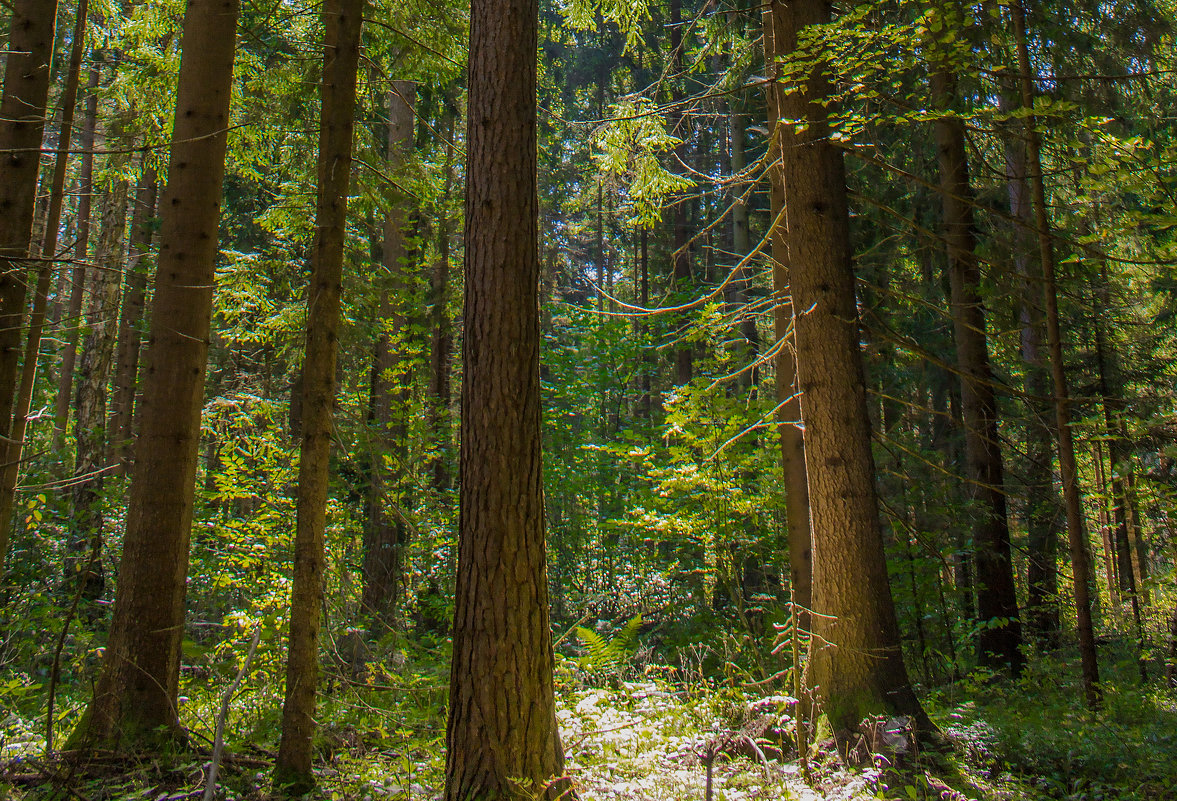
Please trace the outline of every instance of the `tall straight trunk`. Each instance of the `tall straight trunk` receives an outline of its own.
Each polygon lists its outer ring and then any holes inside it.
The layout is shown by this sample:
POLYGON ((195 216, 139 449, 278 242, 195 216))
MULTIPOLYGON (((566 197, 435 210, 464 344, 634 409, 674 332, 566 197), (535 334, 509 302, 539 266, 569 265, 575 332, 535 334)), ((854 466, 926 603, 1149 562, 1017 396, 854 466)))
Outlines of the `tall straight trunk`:
POLYGON ((437 257, 431 277, 430 293, 432 334, 429 389, 431 426, 437 451, 432 460, 431 477, 434 489, 439 492, 449 489, 451 485, 450 464, 451 425, 450 421, 451 387, 450 377, 453 345, 452 323, 448 309, 449 300, 451 223, 449 209, 453 178, 453 144, 456 116, 447 106, 446 119, 443 134, 446 140, 445 171, 442 198, 436 223, 437 235, 437 257))
MULTIPOLYGON (((825 103, 830 91, 830 66, 819 61, 780 100, 781 119, 806 121, 807 127, 784 125, 781 150, 789 256, 789 274, 794 308, 806 311, 796 316, 795 336, 813 536, 814 611, 807 681, 840 741, 868 715, 907 714, 920 729, 931 726, 912 690, 901 653, 901 642, 888 578, 878 508, 856 300, 843 152, 830 141, 825 103)), ((830 22, 830 8, 824 0, 771 0, 774 48, 779 53, 794 53, 803 28, 830 22)))
MULTIPOLYGON (((409 387, 411 379, 404 363, 404 344, 408 334, 408 274, 406 237, 411 200, 394 189, 383 225, 381 299, 377 320, 378 333, 375 345, 370 390, 369 420, 371 441, 361 608, 371 619, 371 633, 377 636, 392 619, 401 592, 404 553, 409 535, 402 510, 405 504, 409 387), (386 466, 386 457, 390 457, 391 471, 386 466)), ((411 147, 415 115, 416 85, 410 81, 394 81, 389 95, 388 168, 392 175, 400 168, 411 147)))
MULTIPOLYGON (((771 125, 769 140, 770 152, 770 210, 774 333, 777 351, 776 361, 777 423, 784 480, 790 574, 793 602, 801 608, 795 619, 804 631, 810 628, 809 611, 814 605, 811 524, 809 510, 809 492, 801 417, 801 405, 798 385, 794 311, 788 272, 789 256, 789 232, 784 214, 786 190, 783 167, 783 143, 788 134, 778 123, 781 118, 782 88, 773 82, 767 89, 768 109, 771 125)), ((763 14, 763 38, 766 58, 772 78, 779 78, 778 58, 785 56, 785 33, 781 30, 778 42, 777 15, 770 11, 763 14)))
POLYGON ((178 734, 179 724, 176 705, 190 535, 219 231, 219 220, 239 5, 237 0, 188 0, 183 26, 182 52, 166 190, 162 199, 160 241, 149 339, 143 372, 141 414, 116 598, 103 667, 85 720, 76 728, 72 743, 138 748, 178 734))
POLYGON ((297 515, 289 640, 281 740, 274 773, 276 784, 287 786, 292 793, 305 793, 313 786, 312 751, 318 670, 318 641, 323 588, 324 543, 336 383, 338 336, 356 98, 357 74, 365 0, 326 0, 322 9, 324 40, 318 164, 318 195, 310 282, 307 293, 306 340, 301 384, 303 413, 297 497, 297 515))
POLYGON ((61 100, 61 123, 48 201, 46 205, 41 258, 19 384, 12 413, 12 425, 7 442, 0 441, 0 573, 3 568, 9 548, 16 488, 31 405, 51 282, 56 261, 58 236, 64 199, 69 150, 72 138, 88 10, 88 0, 81 0, 77 7, 69 67, 61 100))
MULTIPOLYGON (((1053 459, 1050 427, 1045 421, 1050 418, 1048 374, 1041 345, 1043 325, 1038 271, 1032 267, 1036 245, 1027 174, 1025 132, 1020 126, 1006 137, 1004 146, 1010 211, 1014 224, 1012 232, 1014 266, 1020 281, 1018 302, 1020 355, 1025 366, 1024 390, 1027 404, 1025 484, 1026 523, 1028 532, 1026 624, 1030 637, 1047 650, 1057 648, 1060 634, 1057 557, 1058 545, 1057 524, 1061 507, 1053 481, 1053 459)), ((999 100, 1004 110, 1017 104, 1007 96, 1016 93, 1016 86, 1001 93, 999 100)))
MULTIPOLYGON (((684 165, 687 160, 688 125, 684 111, 685 95, 683 88, 683 41, 682 0, 670 0, 670 30, 671 109, 669 116, 671 134, 681 140, 674 150, 676 160, 684 165)), ((688 198, 681 194, 672 205, 671 273, 672 285, 680 291, 686 291, 692 279, 692 269, 690 253, 690 234, 688 224, 688 198)), ((675 382, 680 385, 688 383, 693 376, 693 352, 690 342, 684 340, 675 348, 675 382)), ((690 323, 688 315, 680 317, 680 337, 686 337, 686 328, 690 323)))
MULTIPOLYGON (((74 528, 78 539, 72 544, 73 557, 68 563, 72 567, 80 567, 101 551, 103 535, 102 494, 105 476, 108 470, 106 413, 109 381, 117 332, 120 280, 122 275, 128 188, 126 180, 116 179, 105 196, 102 207, 100 232, 95 261, 88 283, 91 288, 86 316, 88 332, 80 356, 75 402, 75 442, 76 452, 71 490, 74 528)), ((104 586, 100 557, 95 559, 84 581, 83 597, 96 600, 104 586)))
MULTIPOLYGON (((638 416, 648 422, 652 420, 652 384, 653 360, 646 344, 649 338, 650 321, 648 317, 643 316, 638 323, 639 327, 639 340, 643 345, 641 353, 641 393, 638 405, 638 416)), ((649 309, 650 296, 649 279, 649 229, 643 226, 640 233, 639 294, 641 309, 649 309)))
POLYGON ((981 277, 974 234, 973 193, 970 181, 963 120, 949 114, 956 99, 956 79, 943 64, 933 63, 932 90, 944 115, 933 123, 939 169, 943 232, 946 244, 954 338, 960 375, 965 440, 967 492, 974 505, 973 535, 980 628, 977 645, 979 663, 990 668, 1006 668, 1016 677, 1024 666, 1020 620, 1016 594, 1005 495, 1003 462, 998 429, 997 406, 990 366, 985 312, 980 292, 981 277))
POLYGON ((85 114, 79 145, 82 152, 82 159, 78 182, 78 203, 75 224, 75 266, 73 270, 68 304, 63 322, 65 343, 58 379, 58 389, 55 409, 53 446, 56 452, 62 449, 71 406, 78 337, 83 304, 93 202, 94 147, 97 131, 97 90, 101 75, 100 65, 96 62, 92 65, 88 81, 85 114))
POLYGON ((445 800, 481 798, 555 798, 568 789, 563 777, 563 754, 555 715, 552 647, 546 565, 540 424, 536 96, 537 0, 473 0, 470 31, 465 250, 466 258, 459 541, 448 721, 445 800))
POLYGON ((42 140, 46 121, 49 81, 54 48, 57 0, 13 0, 2 98, 0 102, 0 274, 0 437, 9 438, 13 430, 13 416, 24 322, 42 140))
POLYGON ((133 435, 134 408, 141 343, 141 329, 146 298, 147 278, 152 261, 150 256, 158 191, 158 178, 154 168, 146 167, 140 177, 134 199, 130 243, 120 319, 109 437, 112 451, 112 468, 115 476, 124 476, 129 468, 133 435))
POLYGON ((1029 115, 1025 118, 1029 180, 1035 225, 1037 232, 1044 299, 1045 319, 1053 385, 1057 440, 1073 578, 1084 692, 1088 705, 1095 708, 1100 702, 1098 663, 1091 615, 1090 570, 1070 415, 1070 401, 1064 365, 1059 319, 1052 232, 1046 204, 1040 141, 1035 116, 1029 113, 1034 107, 1035 90, 1027 43, 1024 9, 1020 0, 1010 5, 1016 44, 1022 109, 1029 115))
POLYGON ((1111 496, 1105 472, 1102 441, 1097 438, 1093 444, 1096 488, 1101 499, 1098 510, 1098 517, 1104 561, 1107 588, 1114 615, 1118 615, 1120 611, 1120 599, 1116 565, 1116 550, 1113 541, 1112 526, 1106 501, 1111 496))

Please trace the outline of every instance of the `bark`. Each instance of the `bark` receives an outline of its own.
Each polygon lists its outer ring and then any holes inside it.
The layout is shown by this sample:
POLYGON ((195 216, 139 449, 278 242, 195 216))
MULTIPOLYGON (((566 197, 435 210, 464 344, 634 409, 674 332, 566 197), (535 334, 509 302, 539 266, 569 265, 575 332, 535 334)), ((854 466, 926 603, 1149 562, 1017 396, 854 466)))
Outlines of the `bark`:
POLYGON ((465 322, 461 452, 459 545, 449 706, 445 798, 449 801, 489 798, 553 798, 568 790, 555 715, 541 468, 538 287, 539 277, 536 169, 536 59, 538 11, 536 0, 474 1, 471 11, 467 153, 465 322))
MULTIPOLYGON (((1026 624, 1029 634, 1040 646, 1051 650, 1058 647, 1060 632, 1057 556, 1058 547, 1057 522, 1060 516, 1060 503, 1054 486, 1051 432, 1046 420, 1050 419, 1048 375, 1041 345, 1043 325, 1040 303, 1041 294, 1034 262, 1035 238, 1033 234, 1034 226, 1027 175, 1024 130, 1015 130, 1005 140, 1005 156, 1011 216, 1014 220, 1013 238, 1015 271, 1019 277, 1021 291, 1018 301, 1020 354, 1025 366, 1025 390, 1029 415, 1025 437, 1026 451, 1026 523, 1028 532, 1026 624)), ((1016 104, 1003 91, 1000 101, 1004 110, 1016 104)), ((1016 88, 1010 87, 1009 94, 1016 93, 1016 88)))
POLYGON ((79 143, 82 159, 78 182, 78 206, 75 224, 76 243, 74 253, 75 264, 72 274, 69 299, 64 324, 65 345, 58 377, 58 390, 55 410, 53 443, 55 452, 62 449, 69 416, 76 360, 78 335, 83 303, 93 204, 93 184, 94 150, 97 128, 97 90, 100 78, 100 66, 96 61, 91 69, 87 87, 87 97, 84 121, 79 143))
POLYGON ((48 296, 54 270, 68 163, 68 157, 72 136, 88 12, 88 0, 81 0, 77 9, 70 60, 61 103, 61 123, 48 202, 45 211, 44 237, 41 249, 41 259, 20 378, 12 414, 12 425, 8 441, 0 445, 0 564, 1 573, 9 549, 16 488, 33 392, 48 301, 48 296))
POLYGON ((118 584, 105 660, 89 709, 72 739, 75 744, 139 748, 179 734, 176 703, 189 545, 218 242, 218 228, 239 5, 237 0, 189 0, 184 17, 182 51, 166 191, 162 199, 160 241, 148 345, 143 372, 141 413, 118 584))
MULTIPOLYGON (((669 120, 671 134, 682 141, 675 148, 675 159, 684 166, 687 159, 688 124, 682 109, 685 102, 684 93, 682 89, 683 71, 682 5, 681 0, 670 0, 670 44, 671 48, 670 65, 672 93, 669 120)), ((692 278, 692 271, 688 222, 688 199, 681 195, 673 205, 672 212, 671 273, 672 285, 681 292, 687 291, 692 278)), ((693 352, 690 342, 684 341, 675 349, 675 382, 679 385, 689 383, 693 374, 693 352)), ((690 324, 689 313, 681 317, 679 336, 685 337, 690 324)))
MULTIPOLYGON (((1072 569, 1084 693, 1088 705, 1095 708, 1100 702, 1099 673, 1091 613, 1089 560, 1071 423, 1070 400, 1064 364, 1059 319, 1052 232, 1046 204, 1040 142, 1035 117, 1031 114, 1025 117, 1029 181, 1031 188, 1031 201, 1038 241, 1047 335, 1053 388, 1057 443, 1072 569)), ((1027 44, 1024 9, 1020 1, 1010 4, 1017 54, 1022 109, 1028 112, 1033 109, 1035 91, 1027 44)))
POLYGON ((135 196, 131 227, 131 236, 119 328, 110 431, 112 454, 111 460, 115 476, 125 476, 130 465, 135 400, 141 341, 141 334, 147 286, 147 278, 152 261, 150 253, 153 236, 158 190, 158 181, 155 169, 148 166, 140 177, 135 196))
MULTIPOLYGON (((908 714, 919 729, 932 728, 908 681, 888 578, 877 505, 870 429, 856 305, 843 153, 830 140, 824 100, 829 95, 830 67, 820 62, 780 99, 781 118, 808 122, 804 131, 789 125, 782 129, 782 165, 792 298, 797 314, 795 333, 812 525, 815 602, 807 682, 840 741, 866 717, 878 714, 908 714)), ((775 51, 788 54, 796 50, 799 32, 809 25, 828 23, 831 9, 823 0, 771 1, 775 51)))
POLYGON ((3 91, 0 101, 0 437, 6 442, 13 431, 13 416, 26 304, 33 230, 42 141, 45 125, 51 62, 54 48, 57 0, 14 0, 12 4, 3 91))
MULTIPOLYGON (((402 588, 404 553, 409 537, 402 510, 405 506, 408 412, 410 376, 403 353, 405 339, 408 335, 408 283, 406 231, 410 209, 410 199, 395 189, 383 225, 381 299, 377 320, 378 329, 371 377, 369 415, 371 438, 361 609, 371 620, 371 634, 376 637, 392 621, 402 588)), ((388 162, 390 174, 396 174, 411 147, 415 113, 416 85, 409 81, 394 81, 389 97, 388 162)))
POLYGON ((977 642, 978 662, 987 667, 1008 669, 1013 676, 1019 675, 1023 667, 1021 626, 1015 588, 1005 496, 1003 460, 998 429, 998 413, 990 363, 985 311, 980 293, 981 277, 974 234, 973 193, 970 181, 963 120, 947 114, 956 98, 956 79, 943 64, 937 64, 933 53, 932 91, 945 115, 935 121, 934 129, 940 179, 943 231, 947 249, 952 321, 960 376, 965 442, 967 491, 974 510, 973 534, 980 629, 977 642))
MULTIPOLYGON (((106 413, 109 381, 117 332, 117 319, 128 194, 127 181, 115 179, 103 201, 100 232, 95 261, 88 282, 91 288, 86 315, 88 333, 80 355, 75 403, 75 440, 76 452, 71 489, 74 529, 77 538, 72 544, 72 557, 66 562, 71 573, 81 569, 91 558, 90 554, 101 554, 103 537, 102 493, 108 467, 106 413)), ((101 557, 96 556, 84 580, 82 597, 90 600, 98 599, 104 587, 101 557)))
MULTIPOLYGON (((810 629, 809 610, 813 608, 811 523, 809 513, 809 494, 801 416, 800 392, 797 383, 797 362, 793 307, 788 271, 789 249, 788 230, 784 213, 786 188, 784 183, 782 142, 788 133, 780 126, 782 94, 780 85, 773 83, 767 90, 770 122, 770 210, 774 333, 777 351, 776 361, 777 422, 784 479, 790 576, 793 602, 801 608, 797 620, 803 630, 810 629)), ((778 57, 784 56, 785 32, 776 30, 779 23, 778 16, 770 12, 764 15, 764 41, 766 60, 771 66, 773 77, 779 77, 778 57)))
POLYGON ((289 640, 281 740, 274 773, 275 783, 298 795, 313 787, 312 744, 318 673, 318 643, 323 589, 324 541, 335 399, 339 325, 359 53, 365 0, 328 0, 323 4, 324 43, 318 164, 318 195, 310 282, 307 293, 306 337, 301 386, 303 412, 297 497, 297 515, 289 640))

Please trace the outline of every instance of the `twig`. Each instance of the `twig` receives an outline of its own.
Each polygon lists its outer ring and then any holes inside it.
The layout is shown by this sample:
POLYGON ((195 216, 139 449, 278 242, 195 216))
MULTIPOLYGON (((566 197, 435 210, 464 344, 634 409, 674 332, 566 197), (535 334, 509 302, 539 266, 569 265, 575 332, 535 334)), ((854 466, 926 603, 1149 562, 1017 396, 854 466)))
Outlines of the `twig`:
POLYGON ((254 632, 247 655, 236 677, 222 697, 221 706, 216 725, 213 748, 210 760, 204 793, 202 801, 213 801, 215 793, 217 770, 222 757, 224 745, 224 730, 229 711, 231 701, 248 670, 259 643, 261 632, 261 627, 257 626, 254 632))

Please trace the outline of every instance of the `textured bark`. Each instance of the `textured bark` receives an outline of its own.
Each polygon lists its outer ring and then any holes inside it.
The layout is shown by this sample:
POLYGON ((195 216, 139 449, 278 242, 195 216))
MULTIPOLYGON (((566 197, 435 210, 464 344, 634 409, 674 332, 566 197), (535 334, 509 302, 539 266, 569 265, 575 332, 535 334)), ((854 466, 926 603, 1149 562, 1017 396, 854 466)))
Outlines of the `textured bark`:
POLYGON ((140 177, 134 200, 131 227, 131 235, 121 313, 119 323, 115 375, 109 438, 112 451, 111 461, 115 475, 124 476, 129 468, 133 433, 134 408, 141 343, 141 334, 149 269, 152 263, 150 253, 153 236, 158 190, 158 181, 155 168, 147 168, 140 177))
POLYGON ((0 441, 0 573, 3 568, 9 548, 16 487, 18 478, 46 316, 49 292, 54 269, 63 203, 69 151, 72 136, 88 12, 88 0, 82 0, 78 3, 69 65, 61 101, 61 122, 48 201, 45 210, 41 258, 19 384, 15 398, 8 441, 0 441))
MULTIPOLYGON (((1029 182, 1038 241, 1047 335, 1053 385, 1057 443, 1072 568, 1084 692, 1088 706, 1097 707, 1100 701, 1098 665, 1091 615, 1090 578, 1087 538, 1083 523, 1081 498, 1071 425, 1070 404, 1060 332, 1052 232, 1046 204, 1040 144, 1035 116, 1025 117, 1029 182)), ((1024 10, 1020 1, 1010 4, 1017 52, 1022 110, 1033 110, 1035 91, 1026 38, 1024 10)))
MULTIPOLYGON (((1021 625, 1015 587, 1005 495, 1003 462, 998 429, 998 412, 989 357, 985 312, 980 293, 981 278, 974 234, 973 193, 970 181, 963 120, 945 115, 933 123, 939 170, 943 233, 947 248, 953 329, 960 377, 965 440, 967 493, 974 506, 973 536, 980 629, 977 642, 978 662, 986 667, 1007 669, 1016 677, 1023 668, 1021 625)), ((948 113, 956 98, 956 77, 933 61, 932 89, 941 109, 948 113)))
MULTIPOLYGON (((371 437, 361 608, 371 619, 371 634, 379 635, 393 618, 401 590, 408 533, 402 510, 405 506, 408 408, 411 377, 405 363, 403 342, 408 335, 408 282, 406 230, 409 223, 410 199, 394 188, 382 230, 382 259, 381 300, 377 319, 378 333, 375 344, 370 391, 369 422, 371 437), (386 456, 391 463, 391 472, 386 464, 386 456)), ((412 81, 395 81, 389 94, 388 169, 392 175, 400 168, 412 144, 415 113, 416 87, 412 81)))
POLYGON ((97 90, 100 78, 100 65, 95 61, 88 79, 85 116, 79 143, 82 159, 78 182, 78 205, 75 223, 76 244, 74 252, 75 266, 73 270, 68 304, 64 321, 64 336, 65 342, 60 369, 54 421, 54 451, 62 450, 71 405, 78 336, 84 298, 84 294, 93 202, 94 147, 97 129, 97 90))
POLYGON ((292 793, 304 793, 313 786, 312 744, 318 673, 318 644, 323 588, 324 543, 336 383, 338 337, 359 54, 365 0, 326 0, 321 11, 324 27, 324 57, 320 96, 321 103, 318 164, 318 195, 310 282, 307 293, 306 337, 301 386, 303 412, 297 497, 297 515, 289 640, 281 740, 275 767, 275 783, 289 788, 292 793))
POLYGON ((0 437, 8 438, 13 429, 13 416, 29 275, 29 264, 50 73, 54 45, 57 0, 14 0, 12 4, 3 93, 0 103, 0 437))
POLYGON ((183 25, 182 53, 166 193, 162 197, 160 243, 148 345, 143 372, 141 414, 118 585, 104 664, 85 720, 76 728, 73 743, 138 748, 179 732, 176 705, 190 533, 218 239, 218 227, 239 5, 237 0, 189 0, 183 25))
MULTIPOLYGON (((782 157, 782 141, 788 134, 780 124, 782 95, 780 85, 769 84, 767 94, 770 123, 770 210, 774 333, 778 349, 776 360, 777 420, 784 480, 790 574, 793 601, 802 608, 797 620, 804 631, 810 628, 809 610, 814 606, 813 590, 812 542, 808 487, 799 389, 797 383, 797 359, 793 307, 788 271, 789 243, 787 222, 784 215, 785 192, 782 157)), ((770 11, 763 14, 763 31, 766 61, 770 66, 770 76, 779 77, 778 58, 786 54, 780 48, 785 45, 786 36, 780 16, 770 11)))
POLYGON ((556 797, 562 789, 563 755, 555 716, 541 469, 538 287, 539 277, 536 169, 536 59, 538 10, 536 0, 474 1, 471 11, 467 153, 465 323, 460 492, 459 556, 456 588, 445 791, 447 801, 470 799, 556 797))
MULTIPOLYGON (((668 120, 671 134, 682 141, 675 149, 675 157, 681 166, 687 159, 688 124, 682 108, 685 100, 682 88, 683 71, 682 6, 681 0, 670 0, 670 76, 672 89, 671 104, 668 120)), ((692 278, 692 271, 688 222, 688 200, 684 195, 677 198, 672 208, 671 274, 672 284, 679 291, 687 291, 692 278)), ((693 353, 691 343, 685 341, 675 348, 675 382, 680 385, 688 383, 693 376, 693 353)), ((680 336, 686 336, 686 326, 690 325, 689 313, 681 317, 680 336)))
MULTIPOLYGON (((106 413, 108 395, 107 391, 116 340, 120 282, 122 271, 128 188, 125 180, 115 180, 104 199, 95 263, 88 281, 91 288, 86 313, 87 335, 80 354, 75 401, 75 440, 76 452, 71 489, 75 540, 72 544, 72 557, 66 562, 71 572, 82 569, 94 554, 101 554, 103 535, 102 495, 105 476, 108 470, 106 413)), ((100 596, 104 586, 100 556, 95 558, 84 581, 83 597, 92 600, 100 596)))
MULTIPOLYGON (((1059 644, 1060 626, 1057 557, 1058 545, 1057 524, 1060 517, 1061 506, 1053 481, 1053 461, 1050 426, 1045 422, 1050 416, 1048 376, 1041 345, 1043 327, 1040 289, 1034 264, 1036 242, 1033 233, 1034 225, 1027 176, 1025 132, 1019 127, 1006 137, 1004 146, 1011 216, 1013 220, 1014 266, 1020 281, 1018 304, 1020 332, 1020 354, 1025 366, 1025 391, 1029 413, 1025 437, 1026 526, 1028 531, 1026 625, 1030 636, 1046 649, 1055 649, 1059 644)), ((1003 110, 1016 106, 1004 90, 1000 98, 1003 110)), ((1012 85, 1008 91, 1010 95, 1017 93, 1012 85)))
MULTIPOLYGON (((829 93, 829 66, 818 62, 793 91, 784 93, 779 103, 783 120, 806 120, 808 127, 783 126, 782 168, 786 197, 790 281, 796 318, 797 360, 812 522, 815 603, 807 681, 837 736, 855 729, 865 717, 878 714, 908 714, 920 729, 931 726, 910 686, 900 647, 901 643, 887 573, 874 479, 875 474, 856 306, 843 152, 829 141, 824 101, 829 93)), ((776 52, 793 53, 801 29, 830 21, 830 8, 824 0, 772 0, 776 52)))

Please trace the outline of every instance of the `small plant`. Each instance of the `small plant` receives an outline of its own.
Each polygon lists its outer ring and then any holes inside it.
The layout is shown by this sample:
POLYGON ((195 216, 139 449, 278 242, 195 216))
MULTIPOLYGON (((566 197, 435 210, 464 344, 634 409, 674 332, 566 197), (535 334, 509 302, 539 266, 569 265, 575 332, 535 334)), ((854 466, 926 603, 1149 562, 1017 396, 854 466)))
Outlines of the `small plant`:
POLYGON ((582 626, 576 626, 575 633, 585 647, 585 654, 577 661, 584 672, 610 677, 619 680, 630 666, 630 662, 638 647, 637 635, 642 623, 642 617, 639 613, 633 617, 618 631, 612 636, 607 638, 595 630, 582 626))

